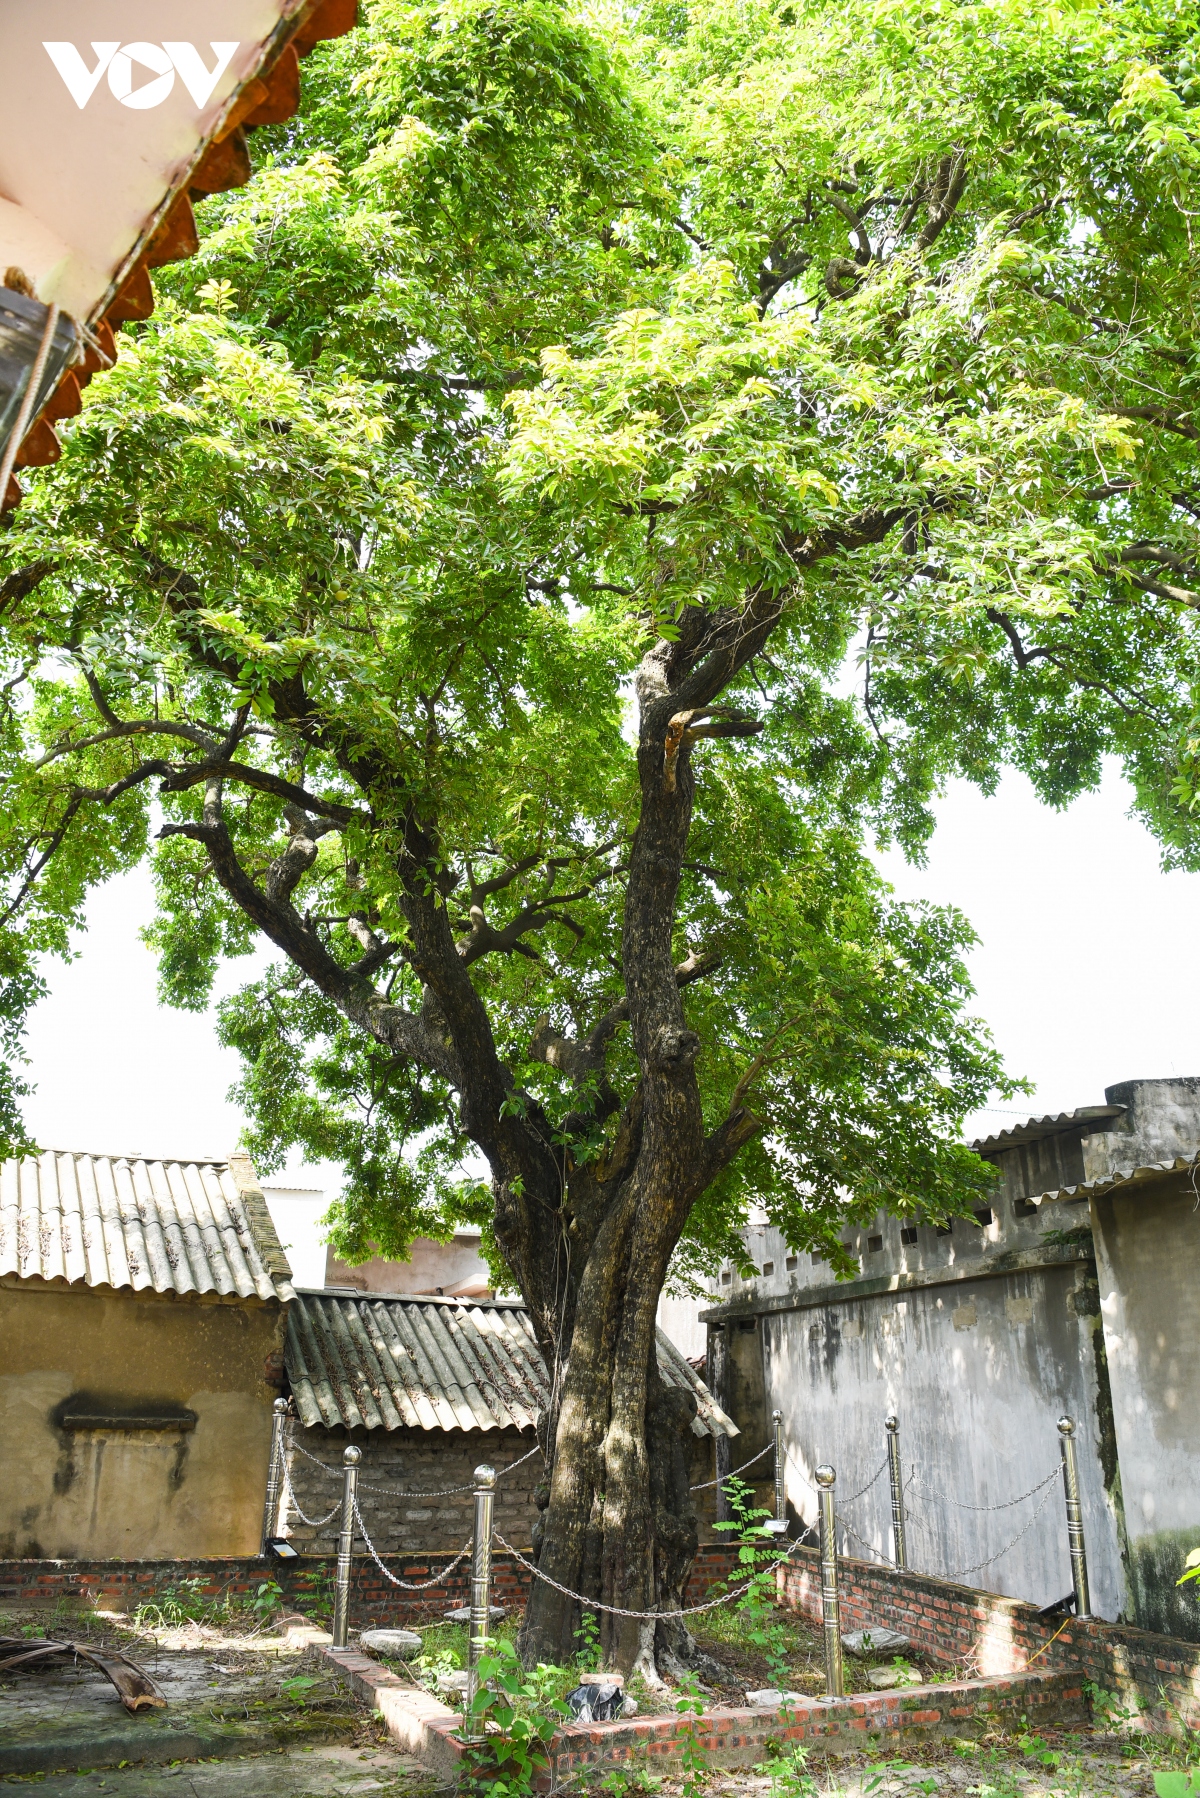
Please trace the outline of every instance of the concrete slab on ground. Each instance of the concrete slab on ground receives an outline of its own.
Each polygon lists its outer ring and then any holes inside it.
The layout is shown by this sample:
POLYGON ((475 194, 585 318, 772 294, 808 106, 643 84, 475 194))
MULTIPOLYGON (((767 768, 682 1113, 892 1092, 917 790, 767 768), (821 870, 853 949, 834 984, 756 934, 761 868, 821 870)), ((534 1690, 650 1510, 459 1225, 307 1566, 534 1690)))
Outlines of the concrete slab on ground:
POLYGON ((282 1655, 261 1644, 207 1643, 198 1636, 185 1646, 166 1647, 160 1640, 117 1644, 149 1674, 168 1700, 166 1710, 130 1716, 107 1679, 87 1663, 47 1665, 0 1675, 4 1725, 0 1738, 0 1775, 118 1766, 121 1761, 161 1763, 176 1760, 227 1758, 335 1739, 347 1733, 361 1713, 347 1684, 330 1675, 326 1664, 305 1662, 297 1653, 282 1655), (316 1680, 299 1691, 287 1686, 297 1676, 316 1680))
MULTIPOLYGON (((52 1774, 37 1780, 38 1798, 361 1798, 419 1798, 432 1791, 428 1777, 413 1761, 390 1750, 360 1750, 354 1747, 332 1745, 288 1750, 217 1762, 188 1761, 169 1766, 149 1766, 52 1774)), ((0 1791, 11 1790, 14 1798, 27 1779, 0 1779, 0 1791)))

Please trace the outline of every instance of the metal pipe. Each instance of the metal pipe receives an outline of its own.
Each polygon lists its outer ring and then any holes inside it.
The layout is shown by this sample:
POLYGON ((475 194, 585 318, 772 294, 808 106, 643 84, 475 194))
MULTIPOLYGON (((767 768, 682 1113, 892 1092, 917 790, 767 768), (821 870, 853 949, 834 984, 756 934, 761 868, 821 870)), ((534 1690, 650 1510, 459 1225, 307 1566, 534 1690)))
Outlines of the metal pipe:
POLYGON ((907 1560, 902 1472, 899 1442, 899 1423, 895 1414, 889 1414, 886 1419, 888 1461, 890 1478, 894 1565, 899 1570, 907 1570, 907 1560))
POLYGON ((472 1708, 478 1689, 478 1663, 485 1649, 490 1630, 491 1567, 494 1494, 496 1471, 490 1465, 484 1464, 475 1469, 474 1516, 474 1539, 472 1559, 467 1679, 464 1710, 463 1740, 474 1742, 484 1740, 483 1724, 477 1724, 472 1714, 472 1708))
POLYGON ((269 1540, 278 1533, 278 1513, 283 1457, 283 1442, 286 1416, 288 1411, 288 1401, 278 1397, 274 1402, 270 1457, 264 1507, 260 1548, 260 1557, 267 1554, 269 1540))
POLYGON ((837 1474, 832 1466, 824 1464, 816 1468, 814 1475, 819 1494, 821 1589, 827 1696, 840 1697, 844 1695, 844 1679, 838 1585, 838 1562, 835 1526, 834 1489, 837 1474))
POLYGON ((783 1413, 779 1408, 772 1411, 774 1435, 774 1483, 775 1517, 776 1521, 786 1521, 786 1506, 782 1428, 783 1413))
POLYGON ((1075 1425, 1070 1417, 1062 1417, 1058 1423, 1065 1495, 1068 1541, 1075 1598, 1076 1617, 1083 1619, 1091 1616, 1088 1578, 1075 1438, 1075 1425))
POLYGON ((344 1648, 347 1643, 350 1577, 353 1539, 354 1535, 358 1467, 361 1460, 361 1450, 354 1446, 348 1446, 343 1453, 344 1475, 341 1524, 338 1553, 333 1628, 333 1648, 344 1648))

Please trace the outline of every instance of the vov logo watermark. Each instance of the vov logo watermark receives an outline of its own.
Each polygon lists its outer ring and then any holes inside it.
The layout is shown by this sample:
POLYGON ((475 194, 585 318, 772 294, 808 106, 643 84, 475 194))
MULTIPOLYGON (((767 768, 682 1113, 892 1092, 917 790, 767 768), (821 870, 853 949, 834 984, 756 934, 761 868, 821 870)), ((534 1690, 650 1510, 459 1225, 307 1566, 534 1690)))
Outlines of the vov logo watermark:
POLYGON ((197 106, 203 109, 240 45, 236 42, 209 42, 215 62, 210 70, 196 45, 186 42, 91 42, 95 64, 90 69, 76 45, 69 42, 44 42, 44 47, 80 110, 85 109, 106 73, 111 93, 123 106, 145 111, 162 105, 172 93, 177 74, 197 106), (149 72, 152 78, 134 87, 134 64, 149 72))

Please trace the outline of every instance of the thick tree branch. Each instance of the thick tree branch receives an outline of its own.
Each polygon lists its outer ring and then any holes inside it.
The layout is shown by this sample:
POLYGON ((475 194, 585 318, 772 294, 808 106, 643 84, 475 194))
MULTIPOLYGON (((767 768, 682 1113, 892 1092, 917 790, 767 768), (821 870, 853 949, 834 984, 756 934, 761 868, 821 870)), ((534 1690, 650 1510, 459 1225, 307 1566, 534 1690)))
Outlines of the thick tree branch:
MULTIPOLYGON (((376 1041, 424 1067, 461 1091, 462 1071, 454 1050, 437 1028, 426 1004, 418 1016, 390 1003, 352 969, 345 968, 330 953, 315 930, 284 899, 258 887, 238 859, 227 827, 219 815, 219 797, 214 794, 206 805, 206 820, 164 825, 159 838, 184 836, 203 845, 218 881, 251 922, 354 1023, 376 1041)), ((289 866, 275 875, 276 894, 286 885, 289 866)))
POLYGON ((923 251, 931 247, 953 216, 965 188, 967 175, 967 158, 965 150, 959 149, 941 159, 928 199, 926 222, 918 235, 917 246, 923 251))
POLYGON ((357 823, 366 828, 375 823, 370 813, 321 798, 295 783, 253 766, 216 758, 207 760, 169 771, 163 783, 163 792, 181 792, 214 777, 266 793, 340 826, 357 823))
POLYGON ((1026 648, 1010 618, 1005 614, 989 606, 985 614, 989 621, 997 626, 1003 631, 1011 646, 1018 668, 1023 670, 1037 659, 1053 658, 1055 652, 1051 648, 1041 647, 1030 650, 1026 648))
POLYGON ((48 558, 42 558, 14 571, 0 581, 0 614, 7 610, 10 605, 27 597, 47 578, 57 570, 58 563, 48 558))
POLYGON ((1200 434, 1187 413, 1181 412, 1175 413, 1164 407, 1152 405, 1114 406, 1108 408, 1109 414, 1116 417, 1149 422, 1160 428, 1182 436, 1192 441, 1200 441, 1200 434))

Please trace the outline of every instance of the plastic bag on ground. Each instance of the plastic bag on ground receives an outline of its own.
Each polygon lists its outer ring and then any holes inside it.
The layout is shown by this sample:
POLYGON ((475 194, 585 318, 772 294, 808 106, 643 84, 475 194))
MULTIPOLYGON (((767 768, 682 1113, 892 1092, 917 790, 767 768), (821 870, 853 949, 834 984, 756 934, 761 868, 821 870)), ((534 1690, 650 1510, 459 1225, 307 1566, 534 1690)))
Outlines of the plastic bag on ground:
POLYGON ((569 1709, 576 1720, 586 1723, 613 1720, 620 1716, 625 1702, 625 1694, 620 1683, 589 1684, 580 1685, 567 1694, 566 1701, 569 1709))

